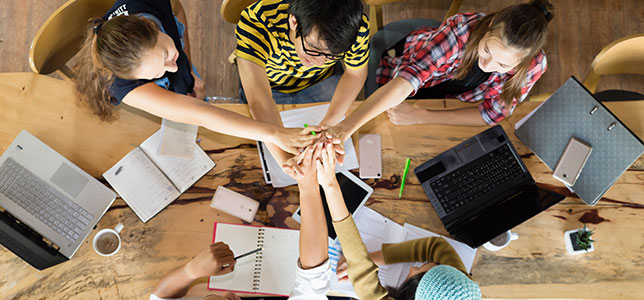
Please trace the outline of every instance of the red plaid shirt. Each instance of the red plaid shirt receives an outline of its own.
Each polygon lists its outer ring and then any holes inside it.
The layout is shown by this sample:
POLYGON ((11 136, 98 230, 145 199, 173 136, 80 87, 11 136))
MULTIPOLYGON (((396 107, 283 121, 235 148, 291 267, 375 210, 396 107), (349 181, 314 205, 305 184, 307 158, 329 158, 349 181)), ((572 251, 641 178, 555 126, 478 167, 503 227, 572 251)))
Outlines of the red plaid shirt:
MULTIPOLYGON (((419 28, 407 36, 402 57, 384 57, 380 62, 376 75, 377 82, 383 85, 399 76, 410 82, 414 88, 413 95, 421 88, 431 87, 448 80, 452 79, 460 64, 463 53, 472 28, 485 15, 480 13, 468 13, 454 15, 448 19, 437 29, 427 27, 419 28)), ((514 75, 514 70, 504 73, 493 72, 487 80, 472 90, 453 96, 461 101, 470 102, 484 100, 479 106, 479 110, 484 121, 491 125, 498 123, 513 112, 517 104, 526 99, 528 93, 536 82, 546 70, 547 64, 545 54, 542 49, 532 61, 526 76, 526 83, 521 90, 521 99, 513 99, 511 108, 507 109, 500 97, 505 82, 514 75)))

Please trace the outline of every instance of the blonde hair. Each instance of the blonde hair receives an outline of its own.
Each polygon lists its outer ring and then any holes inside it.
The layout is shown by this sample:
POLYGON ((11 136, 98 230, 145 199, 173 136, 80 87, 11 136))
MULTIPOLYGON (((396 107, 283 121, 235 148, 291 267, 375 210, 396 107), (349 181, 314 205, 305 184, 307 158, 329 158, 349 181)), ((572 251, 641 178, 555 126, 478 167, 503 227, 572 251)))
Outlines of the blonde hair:
POLYGON ((107 21, 101 18, 94 18, 90 20, 86 35, 85 40, 79 52, 79 59, 75 66, 76 76, 74 80, 76 95, 84 102, 88 104, 92 111, 105 121, 111 121, 116 119, 109 89, 113 82, 115 76, 124 79, 133 79, 134 70, 140 66, 144 54, 156 45, 159 33, 159 29, 156 23, 141 16, 117 16, 107 21))
POLYGON ((551 11, 553 7, 547 0, 534 0, 529 3, 510 6, 498 12, 485 16, 472 31, 466 44, 461 63, 454 75, 454 79, 464 79, 471 70, 474 64, 478 62, 478 47, 482 39, 486 37, 497 37, 508 46, 521 50, 525 55, 519 64, 514 68, 516 72, 504 85, 501 96, 506 108, 510 107, 514 98, 520 99, 522 88, 525 84, 525 78, 533 59, 544 45, 547 37, 547 25, 553 16, 551 11))

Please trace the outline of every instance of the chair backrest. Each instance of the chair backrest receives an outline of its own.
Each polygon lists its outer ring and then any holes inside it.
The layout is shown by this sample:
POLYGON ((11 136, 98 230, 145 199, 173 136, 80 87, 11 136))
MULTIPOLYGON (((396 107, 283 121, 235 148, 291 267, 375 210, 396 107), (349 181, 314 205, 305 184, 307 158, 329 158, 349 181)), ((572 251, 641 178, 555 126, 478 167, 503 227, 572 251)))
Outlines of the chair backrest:
MULTIPOLYGON (((365 4, 369 6, 370 14, 370 26, 371 28, 370 35, 372 35, 383 28, 382 5, 391 3, 399 2, 403 0, 364 0, 365 4)), ((444 22, 449 16, 455 15, 462 3, 462 0, 452 0, 450 6, 443 19, 444 22)))
POLYGON ((65 65, 79 50, 85 34, 88 24, 88 20, 93 17, 102 16, 114 4, 114 0, 69 0, 55 11, 45 22, 38 31, 35 36, 30 47, 29 60, 30 66, 33 72, 41 74, 49 74, 56 71, 65 79, 73 78, 73 72, 65 65))
POLYGON ((226 21, 233 24, 237 24, 239 21, 241 12, 247 7, 258 0, 223 0, 220 10, 220 13, 226 21))
POLYGON ((637 34, 622 38, 604 47, 594 59, 591 65, 591 69, 584 81, 584 86, 594 93, 596 89, 601 75, 614 74, 644 74, 644 34, 637 34))

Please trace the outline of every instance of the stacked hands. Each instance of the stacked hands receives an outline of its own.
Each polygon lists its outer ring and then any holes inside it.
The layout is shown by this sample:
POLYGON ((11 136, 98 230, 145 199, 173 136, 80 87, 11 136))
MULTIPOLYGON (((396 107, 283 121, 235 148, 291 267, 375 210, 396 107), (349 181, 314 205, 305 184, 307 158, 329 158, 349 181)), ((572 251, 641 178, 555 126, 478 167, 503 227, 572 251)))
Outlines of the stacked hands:
POLYGON ((291 158, 296 160, 296 164, 292 166, 283 165, 283 169, 287 174, 297 181, 298 185, 322 185, 323 187, 331 185, 337 182, 335 175, 335 164, 340 161, 338 157, 343 158, 344 154, 342 143, 336 143, 335 139, 322 135, 315 143, 307 147, 298 155, 291 158))
POLYGON ((343 164, 345 152, 344 148, 345 134, 335 126, 328 128, 324 126, 308 126, 306 129, 292 128, 286 129, 288 132, 288 140, 281 144, 276 142, 277 146, 294 155, 282 164, 283 171, 293 178, 298 182, 298 177, 304 176, 303 167, 304 161, 309 151, 317 161, 321 161, 321 150, 330 147, 332 150, 334 163, 343 164))

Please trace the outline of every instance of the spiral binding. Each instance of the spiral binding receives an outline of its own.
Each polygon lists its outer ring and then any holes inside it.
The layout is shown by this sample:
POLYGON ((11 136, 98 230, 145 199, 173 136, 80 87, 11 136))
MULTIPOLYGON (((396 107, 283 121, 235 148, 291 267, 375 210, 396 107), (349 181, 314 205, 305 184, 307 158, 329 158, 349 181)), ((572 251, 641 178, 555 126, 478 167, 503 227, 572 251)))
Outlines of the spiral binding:
MULTIPOLYGON (((258 291, 260 283, 261 276, 262 262, 263 257, 262 255, 263 250, 259 252, 255 255, 255 261, 253 273, 252 287, 253 291, 258 291)), ((263 248, 265 235, 265 229, 259 227, 257 237, 257 248, 263 248)))

